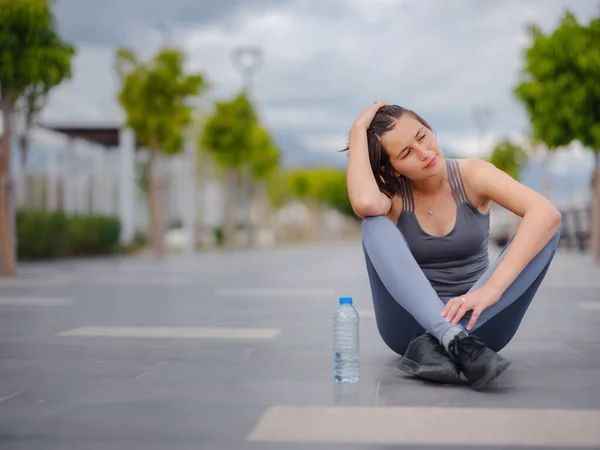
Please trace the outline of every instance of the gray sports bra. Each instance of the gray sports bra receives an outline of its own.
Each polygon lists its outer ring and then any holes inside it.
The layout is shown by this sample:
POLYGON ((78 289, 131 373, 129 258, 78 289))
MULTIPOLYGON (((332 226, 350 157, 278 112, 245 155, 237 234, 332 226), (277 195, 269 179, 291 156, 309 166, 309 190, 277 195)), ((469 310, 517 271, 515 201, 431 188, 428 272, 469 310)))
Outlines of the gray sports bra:
POLYGON ((446 159, 448 180, 457 208, 455 226, 449 233, 441 237, 430 235, 422 229, 414 213, 414 199, 412 190, 407 180, 403 177, 404 194, 402 200, 403 209, 397 222, 397 226, 403 234, 413 255, 439 297, 450 297, 465 294, 487 269, 489 265, 488 249, 490 217, 489 213, 483 214, 472 205, 467 198, 458 163, 455 159, 446 159))

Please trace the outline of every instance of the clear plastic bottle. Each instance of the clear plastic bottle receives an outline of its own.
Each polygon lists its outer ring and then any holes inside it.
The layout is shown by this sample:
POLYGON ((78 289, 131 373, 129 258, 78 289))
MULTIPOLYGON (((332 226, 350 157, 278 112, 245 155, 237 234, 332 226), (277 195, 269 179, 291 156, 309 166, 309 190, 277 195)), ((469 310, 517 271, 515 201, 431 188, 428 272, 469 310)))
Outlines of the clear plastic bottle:
POLYGON ((359 355, 360 351, 359 338, 359 315, 352 303, 352 298, 348 297, 341 297, 333 317, 334 327, 333 352, 334 350, 334 380, 339 383, 351 383, 358 382, 360 377, 360 364, 359 355))

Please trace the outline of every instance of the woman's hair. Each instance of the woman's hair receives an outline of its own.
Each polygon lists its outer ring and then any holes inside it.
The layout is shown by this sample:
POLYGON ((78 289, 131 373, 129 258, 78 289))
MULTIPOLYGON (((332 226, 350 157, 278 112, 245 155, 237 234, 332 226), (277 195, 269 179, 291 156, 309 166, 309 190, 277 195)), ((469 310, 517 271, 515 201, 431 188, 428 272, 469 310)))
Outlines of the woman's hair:
MULTIPOLYGON (((380 191, 390 197, 397 195, 403 196, 404 192, 401 179, 394 174, 394 170, 390 162, 389 154, 384 149, 381 143, 380 138, 386 133, 391 130, 399 119, 406 114, 410 114, 417 120, 430 130, 433 131, 431 127, 423 118, 413 111, 396 105, 382 106, 375 115, 367 131, 367 137, 369 158, 372 171, 380 191)), ((344 149, 342 151, 349 150, 349 145, 344 149)))

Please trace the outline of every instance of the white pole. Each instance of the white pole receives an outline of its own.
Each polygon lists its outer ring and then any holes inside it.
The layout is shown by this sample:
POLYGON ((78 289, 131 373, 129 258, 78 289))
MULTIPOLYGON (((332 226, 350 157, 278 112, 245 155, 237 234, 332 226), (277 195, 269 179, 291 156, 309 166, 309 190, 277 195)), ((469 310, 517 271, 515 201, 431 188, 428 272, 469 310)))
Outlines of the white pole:
POLYGON ((48 152, 47 167, 48 183, 46 193, 46 209, 51 212, 58 210, 58 186, 59 168, 58 155, 56 149, 52 149, 48 152))
POLYGON ((73 159, 74 143, 72 138, 69 138, 66 146, 64 150, 64 161, 61 168, 63 185, 63 211, 67 214, 71 214, 73 211, 73 189, 72 187, 74 183, 73 159))
POLYGON ((135 133, 130 129, 121 129, 119 137, 119 201, 119 214, 121 225, 121 235, 120 239, 122 244, 129 244, 133 242, 135 231, 135 201, 134 197, 135 179, 135 168, 134 164, 135 148, 135 133))
POLYGON ((183 226, 187 239, 185 249, 186 254, 193 254, 195 250, 196 235, 195 231, 196 227, 196 154, 195 143, 190 129, 186 134, 186 140, 184 145, 183 160, 184 164, 183 171, 183 192, 181 193, 183 198, 183 205, 182 218, 183 226))
POLYGON ((103 148, 93 153, 92 187, 92 197, 93 201, 92 208, 92 212, 99 214, 105 214, 104 193, 104 180, 103 180, 105 168, 104 167, 104 157, 106 150, 103 148))

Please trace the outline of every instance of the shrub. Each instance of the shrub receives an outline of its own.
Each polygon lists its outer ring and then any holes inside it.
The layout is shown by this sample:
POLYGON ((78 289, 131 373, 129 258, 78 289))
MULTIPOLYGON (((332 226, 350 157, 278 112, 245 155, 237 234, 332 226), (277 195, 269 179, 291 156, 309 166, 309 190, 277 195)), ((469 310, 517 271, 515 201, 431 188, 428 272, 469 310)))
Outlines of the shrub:
POLYGON ((115 252, 119 247, 120 223, 117 218, 97 215, 66 215, 62 212, 52 212, 25 210, 19 210, 16 214, 17 255, 19 259, 41 259, 108 254, 115 252))

